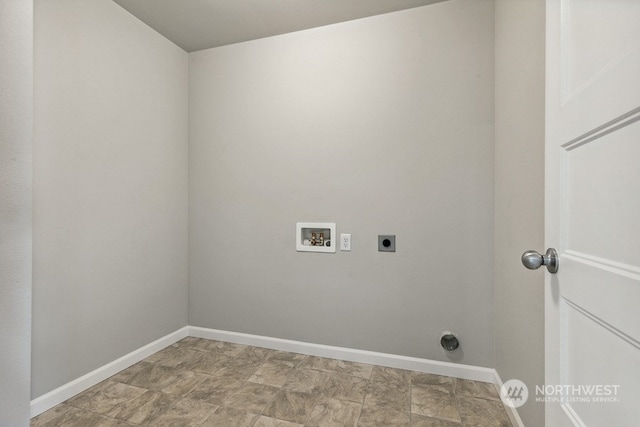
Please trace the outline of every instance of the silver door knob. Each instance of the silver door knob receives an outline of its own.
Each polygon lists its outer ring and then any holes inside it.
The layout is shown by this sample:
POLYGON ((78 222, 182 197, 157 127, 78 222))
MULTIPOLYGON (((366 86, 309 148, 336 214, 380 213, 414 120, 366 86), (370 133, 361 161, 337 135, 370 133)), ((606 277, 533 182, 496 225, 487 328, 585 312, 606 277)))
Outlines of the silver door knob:
POLYGON ((521 258, 522 264, 527 268, 533 270, 537 269, 544 264, 549 272, 550 273, 555 274, 558 270, 558 265, 559 261, 557 251, 553 248, 549 248, 544 255, 542 255, 536 251, 530 250, 524 252, 521 258))

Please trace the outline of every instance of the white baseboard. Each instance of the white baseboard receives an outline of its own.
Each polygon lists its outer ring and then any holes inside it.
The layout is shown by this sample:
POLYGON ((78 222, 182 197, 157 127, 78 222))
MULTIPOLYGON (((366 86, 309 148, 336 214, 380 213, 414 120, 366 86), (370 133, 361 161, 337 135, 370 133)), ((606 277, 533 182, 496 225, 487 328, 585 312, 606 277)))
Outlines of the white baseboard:
MULTIPOLYGON (((504 405, 511 422, 513 426, 521 427, 525 427, 523 422, 520 417, 517 409, 506 405, 504 405)), ((501 389, 503 384, 504 384, 499 375, 497 371, 494 370, 495 376, 492 382, 497 390, 498 394, 501 394, 501 389)))
POLYGON ((59 404, 136 363, 188 336, 189 327, 184 327, 180 329, 115 360, 43 395, 32 400, 30 406, 30 412, 32 418, 59 404))
MULTIPOLYGON (((317 356, 415 371, 492 383, 499 389, 502 383, 498 374, 494 369, 377 352, 303 342, 255 335, 190 326, 186 326, 178 330, 95 370, 31 401, 31 417, 34 417, 108 378, 164 348, 188 336, 210 339, 317 356)), ((508 414, 515 425, 524 426, 517 413, 514 409, 514 414, 508 414)))
POLYGON ((465 379, 494 383, 496 376, 495 369, 404 356, 332 346, 288 340, 198 327, 189 326, 189 335, 196 337, 248 345, 309 355, 377 365, 394 368, 410 370, 465 379))

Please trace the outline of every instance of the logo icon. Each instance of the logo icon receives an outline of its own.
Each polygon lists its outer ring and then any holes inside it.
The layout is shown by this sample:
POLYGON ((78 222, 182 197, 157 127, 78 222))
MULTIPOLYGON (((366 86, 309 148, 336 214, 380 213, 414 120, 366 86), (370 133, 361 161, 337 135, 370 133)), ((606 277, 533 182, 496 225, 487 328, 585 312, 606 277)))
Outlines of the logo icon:
POLYGON ((518 408, 525 404, 529 395, 528 389, 525 383, 516 379, 512 379, 505 382, 501 387, 500 394, 501 399, 504 404, 512 408, 518 408))

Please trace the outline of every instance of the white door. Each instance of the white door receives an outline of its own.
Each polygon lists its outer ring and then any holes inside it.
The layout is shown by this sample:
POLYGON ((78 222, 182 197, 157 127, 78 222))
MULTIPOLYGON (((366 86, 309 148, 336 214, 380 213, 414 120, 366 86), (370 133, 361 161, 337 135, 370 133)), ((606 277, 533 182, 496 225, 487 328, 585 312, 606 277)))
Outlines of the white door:
POLYGON ((546 425, 550 427, 568 426, 640 426, 640 0, 547 0, 546 127, 546 184, 545 239, 548 247, 555 247, 560 255, 558 274, 546 274, 545 305, 546 425))

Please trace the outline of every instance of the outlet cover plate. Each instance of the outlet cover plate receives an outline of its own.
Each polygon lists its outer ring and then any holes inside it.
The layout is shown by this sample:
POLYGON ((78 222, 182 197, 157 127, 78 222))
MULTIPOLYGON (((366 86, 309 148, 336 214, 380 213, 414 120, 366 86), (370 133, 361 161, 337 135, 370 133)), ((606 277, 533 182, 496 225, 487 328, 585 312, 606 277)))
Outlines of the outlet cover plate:
POLYGON ((378 251, 385 252, 396 252, 395 235, 378 235, 378 251))
POLYGON ((351 234, 340 234, 340 247, 341 251, 351 251, 351 234))

